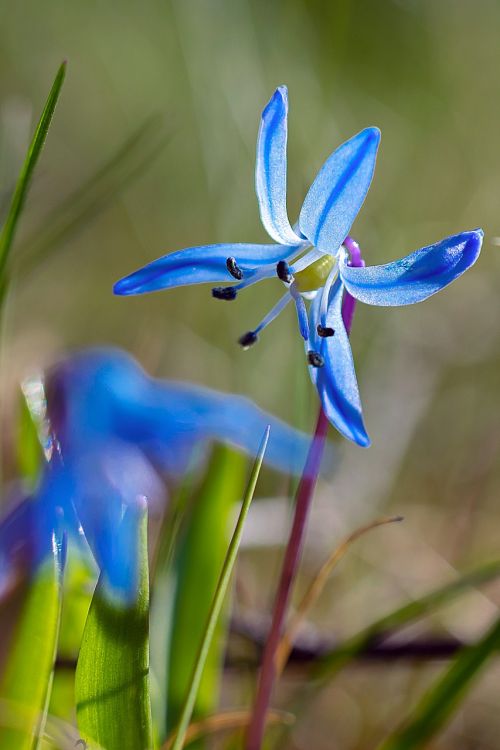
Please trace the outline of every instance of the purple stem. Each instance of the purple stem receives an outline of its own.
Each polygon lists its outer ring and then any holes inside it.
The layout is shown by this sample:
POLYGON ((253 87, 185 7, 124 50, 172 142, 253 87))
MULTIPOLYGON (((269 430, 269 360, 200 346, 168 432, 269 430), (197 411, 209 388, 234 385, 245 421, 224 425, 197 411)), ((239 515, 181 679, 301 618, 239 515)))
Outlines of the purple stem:
MULTIPOLYGON (((307 520, 320 467, 328 426, 328 421, 320 404, 316 426, 304 469, 297 491, 293 523, 285 553, 282 569, 277 591, 271 625, 264 650, 256 697, 245 743, 246 750, 260 750, 265 729, 266 717, 276 676, 276 667, 275 656, 283 633, 285 618, 293 584, 301 556, 307 520)), ((344 295, 342 309, 343 320, 348 334, 350 334, 356 304, 356 300, 346 291, 344 295)), ((343 243, 349 253, 351 266, 365 266, 359 246, 350 236, 343 243)))

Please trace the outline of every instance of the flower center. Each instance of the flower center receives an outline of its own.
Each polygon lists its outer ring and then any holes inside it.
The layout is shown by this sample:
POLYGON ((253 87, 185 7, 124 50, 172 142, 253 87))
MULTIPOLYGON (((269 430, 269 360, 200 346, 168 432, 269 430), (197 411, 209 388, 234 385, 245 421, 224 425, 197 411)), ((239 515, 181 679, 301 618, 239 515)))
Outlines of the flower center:
POLYGON ((336 262, 336 258, 334 255, 326 254, 315 261, 304 269, 294 274, 295 284, 300 292, 307 292, 314 291, 324 286, 326 281, 336 262))

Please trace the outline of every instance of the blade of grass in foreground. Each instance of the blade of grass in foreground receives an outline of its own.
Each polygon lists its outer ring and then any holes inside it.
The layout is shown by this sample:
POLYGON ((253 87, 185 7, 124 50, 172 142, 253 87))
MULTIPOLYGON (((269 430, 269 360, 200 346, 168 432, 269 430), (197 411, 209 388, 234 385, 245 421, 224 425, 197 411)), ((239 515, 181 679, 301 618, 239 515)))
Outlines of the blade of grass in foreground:
POLYGON ((107 750, 150 750, 153 745, 153 737, 149 685, 149 585, 147 547, 147 514, 145 507, 126 511, 139 514, 138 523, 140 562, 139 589, 135 603, 129 607, 119 605, 111 600, 107 592, 105 578, 100 577, 93 597, 86 623, 80 650, 75 679, 75 689, 78 727, 84 741, 97 743, 107 750))
POLYGON ((61 608, 62 579, 65 555, 65 540, 59 545, 53 537, 50 550, 38 564, 32 575, 23 608, 9 650, 9 655, 0 689, 1 708, 0 729, 0 747, 5 750, 33 750, 38 744, 44 728, 57 646, 61 608))
POLYGON ((499 618, 478 642, 465 648, 457 657, 453 663, 424 696, 407 723, 380 745, 380 750, 417 750, 421 748, 428 747, 428 743, 450 718, 474 680, 479 676, 479 672, 500 648, 500 620, 499 618))
MULTIPOLYGON (((244 490, 246 460, 243 455, 224 445, 219 445, 214 448, 205 478, 199 490, 195 494, 188 512, 185 534, 180 541, 175 568, 177 574, 168 661, 167 718, 167 734, 177 726, 192 675, 196 657, 193 645, 201 641, 229 541, 228 527, 232 513, 244 490)), ((206 716, 216 711, 223 656, 225 618, 221 615, 217 625, 200 682, 193 713, 196 719, 206 716)))
POLYGON ((24 163, 16 185, 5 223, 0 233, 0 295, 4 296, 6 288, 7 263, 19 219, 35 167, 41 153, 64 80, 66 68, 66 63, 62 63, 58 71, 33 137, 24 163))
POLYGON ((231 577, 243 531, 243 527, 253 496, 262 464, 269 436, 269 426, 265 433, 251 474, 235 529, 228 548, 208 617, 202 640, 200 644, 189 687, 173 742, 171 746, 172 750, 181 750, 184 745, 202 675, 214 633, 231 577))

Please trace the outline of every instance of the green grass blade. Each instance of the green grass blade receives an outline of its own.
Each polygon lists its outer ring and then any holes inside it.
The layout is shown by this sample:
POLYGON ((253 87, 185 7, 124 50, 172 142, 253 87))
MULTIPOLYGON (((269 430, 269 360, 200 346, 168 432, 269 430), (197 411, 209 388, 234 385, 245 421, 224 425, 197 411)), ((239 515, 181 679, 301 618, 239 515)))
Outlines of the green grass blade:
MULTIPOLYGON (((178 545, 175 568, 176 582, 169 652, 167 660, 167 735, 178 723, 191 680, 196 657, 193 645, 201 641, 221 570, 229 543, 229 524, 231 515, 245 488, 245 457, 226 446, 219 445, 214 448, 205 478, 200 488, 191 499, 191 506, 184 518, 187 522, 187 528, 178 545)), ((198 719, 213 712, 218 701, 219 685, 226 628, 224 618, 220 616, 207 658, 197 694, 193 713, 198 719)))
POLYGON ((16 257, 22 265, 23 276, 31 272, 40 261, 56 251, 68 237, 77 232, 110 201, 114 198, 137 178, 152 164, 169 141, 171 134, 164 131, 163 118, 153 115, 134 131, 108 160, 84 183, 45 218, 42 226, 25 239, 16 253, 16 257))
POLYGON ((380 745, 380 750, 416 750, 420 748, 428 747, 428 742, 446 723, 483 667, 500 648, 500 620, 499 618, 477 643, 464 649, 444 674, 424 696, 408 722, 380 745))
POLYGON ((6 750, 32 750, 36 748, 44 727, 57 646, 60 619, 63 564, 65 553, 65 543, 59 547, 54 541, 51 551, 40 562, 32 576, 20 617, 10 646, 8 659, 0 687, 0 747, 6 750))
POLYGON ((358 634, 347 640, 337 649, 330 654, 325 656, 314 672, 314 676, 323 679, 330 679, 352 659, 364 650, 396 630, 429 614, 436 608, 445 604, 468 589, 479 586, 500 576, 500 559, 487 563, 464 575, 451 583, 445 585, 416 600, 404 605, 376 621, 358 634))
POLYGON ((16 185, 5 223, 0 233, 0 289, 4 292, 6 283, 6 267, 19 219, 30 184, 34 169, 41 153, 64 80, 66 68, 66 63, 62 63, 58 71, 33 137, 24 163, 16 185))
MULTIPOLYGON (((91 744, 96 743, 107 750, 149 750, 153 745, 153 738, 149 686, 149 585, 147 547, 147 515, 144 510, 138 529, 140 536, 140 581, 137 601, 130 607, 119 606, 110 600, 103 577, 99 579, 91 604, 84 631, 75 678, 75 689, 78 727, 83 739, 91 744)), ((137 512, 134 508, 127 512, 137 512)))
POLYGON ((219 579, 197 655, 189 687, 171 750, 181 750, 184 744, 187 729, 190 723, 200 683, 212 640, 230 581, 243 531, 244 524, 253 496, 265 453, 269 436, 269 426, 265 433, 251 474, 235 529, 230 542, 219 579))

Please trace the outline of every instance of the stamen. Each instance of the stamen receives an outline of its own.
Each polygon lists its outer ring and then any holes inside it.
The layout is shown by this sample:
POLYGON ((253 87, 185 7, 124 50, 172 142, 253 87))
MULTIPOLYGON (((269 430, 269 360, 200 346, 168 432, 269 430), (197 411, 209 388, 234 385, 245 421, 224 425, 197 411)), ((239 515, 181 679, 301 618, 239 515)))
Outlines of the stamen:
MULTIPOLYGON (((288 290, 278 301, 274 306, 267 314, 255 329, 251 333, 256 336, 275 319, 284 308, 288 304, 292 298, 288 290)), ((245 334, 246 337, 249 334, 245 334)))
POLYGON ((258 334, 253 331, 249 331, 242 335, 238 340, 238 342, 242 347, 245 351, 247 349, 256 343, 258 339, 258 334))
POLYGON ((279 279, 285 283, 290 283, 293 277, 290 271, 290 267, 286 260, 280 260, 276 267, 276 272, 279 279))
POLYGON ((229 272, 235 279, 239 280, 243 279, 243 272, 237 263, 234 257, 231 256, 226 259, 226 265, 229 272))
POLYGON ((309 337, 309 326, 307 310, 304 300, 294 280, 290 287, 290 293, 293 298, 295 303, 299 327, 300 332, 305 341, 308 341, 309 337))
POLYGON ((307 360, 310 365, 316 368, 324 367, 324 359, 317 351, 310 350, 307 354, 307 360))
POLYGON ((216 287, 212 288, 212 296, 217 299, 231 301, 235 299, 237 295, 237 290, 233 285, 228 287, 216 287))
POLYGON ((333 328, 325 326, 318 324, 317 327, 317 332, 320 337, 324 338, 328 337, 332 337, 334 335, 335 331, 333 328))

